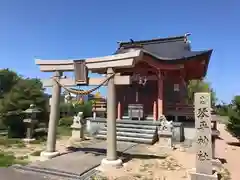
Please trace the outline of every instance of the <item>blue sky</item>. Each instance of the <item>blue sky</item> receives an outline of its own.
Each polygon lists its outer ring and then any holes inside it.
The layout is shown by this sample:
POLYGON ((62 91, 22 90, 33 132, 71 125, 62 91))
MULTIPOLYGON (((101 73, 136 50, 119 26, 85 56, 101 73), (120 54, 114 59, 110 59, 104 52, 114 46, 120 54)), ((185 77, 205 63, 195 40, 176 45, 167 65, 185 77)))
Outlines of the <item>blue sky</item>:
POLYGON ((209 1, 209 0, 196 1, 192 0, 131 0, 117 0, 40 0, 0 0, 0 68, 11 68, 25 76, 45 78, 50 76, 50 74, 40 72, 38 68, 34 63, 34 58, 48 59, 82 58, 109 55, 115 51, 117 47, 117 41, 133 39, 136 40, 179 35, 182 35, 187 32, 193 33, 190 37, 193 50, 201 50, 213 47, 214 51, 209 66, 207 77, 216 91, 218 99, 229 102, 233 95, 240 94, 239 75, 238 77, 240 61, 239 55, 240 29, 240 1, 228 0, 209 1))

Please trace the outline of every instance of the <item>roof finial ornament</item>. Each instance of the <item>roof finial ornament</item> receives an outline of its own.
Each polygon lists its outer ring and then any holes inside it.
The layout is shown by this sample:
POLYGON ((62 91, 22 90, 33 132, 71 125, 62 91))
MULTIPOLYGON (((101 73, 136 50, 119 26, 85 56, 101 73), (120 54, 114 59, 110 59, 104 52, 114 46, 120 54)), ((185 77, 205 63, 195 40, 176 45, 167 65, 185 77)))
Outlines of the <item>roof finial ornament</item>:
POLYGON ((191 35, 191 33, 187 32, 187 34, 186 32, 184 36, 187 37, 191 35))
POLYGON ((192 34, 188 32, 189 33, 186 33, 184 34, 185 38, 185 43, 186 43, 190 44, 191 42, 192 41, 188 40, 188 36, 190 36, 192 34))

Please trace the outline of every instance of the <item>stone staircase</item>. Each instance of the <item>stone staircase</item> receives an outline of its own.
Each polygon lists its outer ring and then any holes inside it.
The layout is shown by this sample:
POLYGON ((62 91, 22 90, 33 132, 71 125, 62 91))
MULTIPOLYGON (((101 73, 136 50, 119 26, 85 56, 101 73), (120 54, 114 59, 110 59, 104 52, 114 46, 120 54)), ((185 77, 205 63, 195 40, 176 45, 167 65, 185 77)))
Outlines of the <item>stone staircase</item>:
MULTIPOLYGON (((124 118, 121 120, 116 120, 116 128, 117 140, 119 141, 132 142, 148 144, 154 144, 158 139, 157 128, 157 124, 153 122, 155 121, 149 120, 144 120, 140 121, 136 120, 125 120, 128 118, 124 118)), ((98 139, 106 139, 107 131, 107 125, 105 120, 104 125, 105 126, 102 126, 95 137, 98 139)))

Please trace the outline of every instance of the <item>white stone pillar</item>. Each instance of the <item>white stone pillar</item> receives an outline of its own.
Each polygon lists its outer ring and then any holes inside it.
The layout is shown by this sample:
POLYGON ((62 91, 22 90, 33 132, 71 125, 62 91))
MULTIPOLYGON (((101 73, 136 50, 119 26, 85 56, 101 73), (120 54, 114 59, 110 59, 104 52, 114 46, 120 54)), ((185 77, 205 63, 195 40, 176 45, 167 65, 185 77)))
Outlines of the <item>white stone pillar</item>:
MULTIPOLYGON (((116 130, 116 110, 117 106, 116 101, 116 91, 114 81, 114 77, 108 81, 107 92, 107 155, 106 159, 103 159, 101 163, 101 168, 107 168, 118 167, 122 166, 122 162, 121 159, 117 159, 117 149, 116 130)), ((107 76, 110 77, 114 72, 112 68, 108 68, 107 72, 107 76)))
MULTIPOLYGON (((59 152, 56 151, 56 139, 57 127, 60 114, 59 110, 60 98, 61 88, 59 84, 57 82, 53 81, 52 94, 50 110, 50 114, 49 121, 48 129, 47 144, 46 151, 42 152, 41 155, 43 158, 44 159, 49 159, 58 155, 59 155, 59 152)), ((53 78, 54 78, 57 80, 59 80, 62 74, 61 72, 57 71, 56 71, 53 78)))

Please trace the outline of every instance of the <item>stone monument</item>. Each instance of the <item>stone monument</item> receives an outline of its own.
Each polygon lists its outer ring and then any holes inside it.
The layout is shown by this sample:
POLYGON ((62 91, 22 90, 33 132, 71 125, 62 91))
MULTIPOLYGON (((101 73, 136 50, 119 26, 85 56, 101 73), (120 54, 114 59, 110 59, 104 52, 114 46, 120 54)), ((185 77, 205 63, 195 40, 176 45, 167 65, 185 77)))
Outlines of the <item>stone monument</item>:
POLYGON ((189 173, 191 178, 191 180, 217 180, 217 174, 213 173, 212 162, 212 147, 211 138, 212 134, 211 129, 211 100, 210 93, 195 93, 195 96, 194 101, 195 107, 194 111, 195 115, 196 141, 195 146, 196 144, 196 168, 191 170, 189 173))
POLYGON ((83 117, 83 112, 79 112, 76 117, 75 115, 73 119, 73 124, 71 125, 72 131, 72 135, 70 139, 75 141, 84 140, 84 136, 85 124, 86 124, 83 117))
POLYGON ((161 124, 159 128, 159 146, 162 147, 171 149, 172 148, 172 144, 173 130, 173 126, 172 121, 167 121, 166 119, 162 119, 161 122, 161 124))

